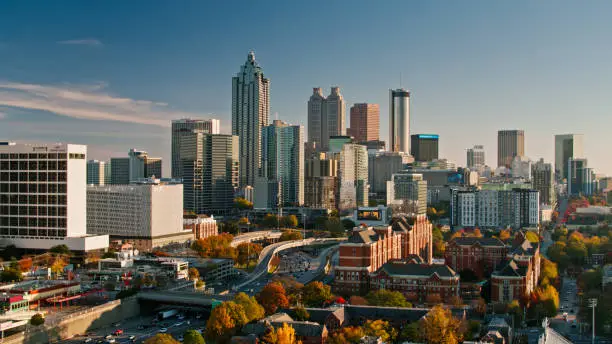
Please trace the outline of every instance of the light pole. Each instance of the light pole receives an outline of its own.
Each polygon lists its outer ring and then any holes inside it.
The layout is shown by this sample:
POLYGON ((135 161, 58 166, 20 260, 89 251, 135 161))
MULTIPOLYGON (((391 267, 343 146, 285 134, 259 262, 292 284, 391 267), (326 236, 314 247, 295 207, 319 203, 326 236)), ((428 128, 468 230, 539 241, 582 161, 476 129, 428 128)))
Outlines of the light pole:
POLYGON ((589 305, 592 309, 592 343, 594 344, 595 342, 595 309, 597 305, 597 299, 595 298, 590 298, 589 300, 588 298, 589 305))

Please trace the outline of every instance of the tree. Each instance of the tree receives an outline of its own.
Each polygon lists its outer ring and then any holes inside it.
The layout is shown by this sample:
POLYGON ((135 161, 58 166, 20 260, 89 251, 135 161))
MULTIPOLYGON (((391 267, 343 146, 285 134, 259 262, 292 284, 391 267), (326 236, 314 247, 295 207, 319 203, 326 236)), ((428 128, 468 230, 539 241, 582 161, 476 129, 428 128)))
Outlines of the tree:
POLYGON ((222 233, 227 233, 233 235, 239 234, 240 230, 240 228, 237 222, 233 221, 229 221, 225 222, 222 222, 219 227, 219 231, 222 233))
POLYGON ((170 334, 163 334, 159 333, 154 336, 144 341, 144 344, 180 344, 180 342, 179 342, 173 338, 170 334))
POLYGON ((547 259, 542 257, 541 259, 540 280, 540 284, 544 285, 549 284, 557 285, 557 280, 559 276, 559 272, 558 271, 557 266, 558 265, 547 259))
POLYGON ((109 251, 104 252, 104 254, 102 256, 103 259, 111 258, 115 258, 115 251, 111 249, 107 250, 109 251))
POLYGON ((482 233, 481 233, 480 229, 477 228, 473 230, 472 236, 479 238, 483 237, 482 233))
POLYGON ((584 242, 584 238, 580 239, 581 238, 574 237, 574 232, 568 240, 566 251, 571 263, 579 266, 583 264, 588 252, 586 246, 584 242))
POLYGON ((236 197, 238 198, 234 199, 234 207, 241 210, 252 209, 253 205, 253 203, 241 197, 236 197))
POLYGON ((239 305, 231 301, 229 302, 225 302, 215 307, 212 311, 206 326, 206 337, 217 342, 223 343, 228 341, 248 320, 243 308, 239 305))
POLYGON ((63 259, 58 257, 55 260, 51 266, 51 272, 56 276, 62 273, 67 264, 63 259))
POLYGON ((38 313, 34 315, 33 315, 30 320, 30 324, 34 326, 38 326, 43 324, 45 323, 45 319, 42 314, 38 313))
POLYGON ((18 261, 18 266, 20 271, 22 272, 26 272, 32 269, 33 263, 32 258, 27 257, 29 258, 24 258, 18 261))
POLYGON ((236 249, 230 245, 233 239, 233 235, 226 233, 222 233, 222 234, 201 239, 196 240, 192 245, 191 248, 198 253, 201 257, 212 258, 229 258, 236 259, 236 249))
POLYGON ((331 287, 323 284, 322 282, 316 281, 305 285, 302 291, 302 299, 305 305, 312 307, 321 307, 325 301, 332 299, 331 287))
POLYGON ((498 235, 498 238, 503 241, 510 239, 511 235, 509 230, 501 230, 498 235))
POLYGON ((279 220, 277 215, 273 214, 267 214, 262 221, 261 225, 267 228, 275 228, 279 226, 279 220))
POLYGON ((303 307, 296 307, 294 311, 295 317, 296 320, 301 321, 307 321, 310 317, 310 315, 308 311, 303 307))
POLYGON ((346 326, 333 333, 329 338, 328 343, 333 344, 360 343, 361 339, 366 335, 362 327, 354 326, 346 326))
POLYGON ((459 329, 461 325, 459 320, 453 317, 451 311, 439 305, 432 308, 429 312, 420 322, 421 333, 425 342, 435 344, 443 344, 459 343, 462 338, 462 334, 459 329))
POLYGON ((324 224, 325 228, 325 230, 329 232, 331 236, 336 237, 341 237, 345 235, 346 231, 345 227, 342 223, 338 217, 331 217, 327 219, 326 219, 324 224))
POLYGON ((246 225, 250 224, 249 219, 245 217, 241 217, 238 222, 239 225, 246 225))
POLYGON ((282 225, 285 227, 292 228, 296 228, 298 224, 298 220, 296 216, 292 214, 293 215, 284 216, 282 219, 282 225))
POLYGON ((349 304, 354 305, 368 305, 368 301, 364 298, 360 296, 359 296, 354 295, 349 298, 349 304))
POLYGON ((303 239, 302 235, 299 231, 291 230, 285 230, 287 231, 283 231, 279 239, 279 241, 302 240, 300 239, 303 239))
POLYGON ((200 274, 198 270, 194 267, 192 267, 188 269, 188 276, 190 280, 197 280, 200 278, 200 274))
POLYGON ((507 307, 507 312, 513 316, 514 320, 514 326, 516 327, 520 327, 520 325, 523 321, 523 310, 518 300, 514 300, 508 304, 507 307))
POLYGON ((481 316, 483 316, 486 314, 487 308, 487 304, 484 298, 482 298, 482 297, 478 299, 475 308, 475 312, 481 316))
POLYGON ((341 222, 343 226, 346 230, 351 230, 356 226, 355 222, 348 218, 345 218, 341 220, 341 222))
POLYGON ((431 294, 428 294, 426 297, 426 303, 430 305, 436 305, 442 303, 442 299, 440 295, 441 294, 435 293, 431 294))
POLYGON ((295 331, 292 326, 288 325, 287 323, 283 323, 282 327, 277 328, 276 330, 277 344, 295 344, 297 343, 295 333, 295 331))
POLYGON ((404 326, 401 331, 399 335, 400 339, 404 341, 413 342, 419 342, 421 339, 420 326, 418 322, 413 322, 409 324, 404 326))
POLYGON ((249 297, 246 293, 240 292, 234 297, 234 302, 242 307, 247 318, 247 323, 250 322, 262 319, 265 315, 265 311, 263 307, 258 303, 254 296, 249 297))
POLYGON ((63 245, 58 245, 54 246, 49 249, 49 252, 57 254, 68 255, 72 254, 71 253, 71 252, 67 245, 61 244, 63 245))
POLYGON ((445 248, 446 245, 444 239, 443 235, 440 229, 441 228, 435 227, 432 231, 433 255, 436 257, 441 258, 444 256, 445 248))
POLYGON ((238 264, 243 265, 248 263, 254 257, 258 257, 261 252, 263 248, 260 244, 256 244, 248 242, 239 244, 236 248, 237 252, 237 258, 236 260, 238 264))
POLYGON ((271 282, 266 285, 258 295, 257 301, 261 304, 265 310, 267 315, 274 314, 279 307, 283 308, 288 306, 289 304, 284 287, 279 283, 275 282, 271 282))
POLYGON ((548 284, 548 285, 541 286, 536 289, 536 294, 538 303, 542 304, 545 316, 549 317, 553 317, 557 315, 557 311, 559 306, 559 297, 558 292, 552 285, 548 284))
POLYGON ((23 280, 23 277, 21 272, 17 267, 17 269, 9 267, 5 267, 5 268, 0 274, 0 281, 3 282, 17 282, 23 280))
POLYGON ((375 291, 371 291, 366 295, 366 299, 369 305, 375 306, 392 307, 410 307, 412 306, 406 299, 402 293, 396 291, 392 291, 384 289, 382 289, 375 291))
POLYGON ((536 243, 540 242, 540 238, 539 238, 538 234, 532 231, 526 231, 526 238, 529 242, 536 243))
POLYGON ((366 335, 376 337, 380 337, 383 342, 394 342, 397 336, 397 330, 389 324, 390 323, 386 321, 380 320, 367 320, 364 326, 364 331, 366 335))
POLYGON ((184 335, 184 337, 183 344, 205 344, 205 341, 203 337, 198 331, 194 330, 187 330, 184 335))

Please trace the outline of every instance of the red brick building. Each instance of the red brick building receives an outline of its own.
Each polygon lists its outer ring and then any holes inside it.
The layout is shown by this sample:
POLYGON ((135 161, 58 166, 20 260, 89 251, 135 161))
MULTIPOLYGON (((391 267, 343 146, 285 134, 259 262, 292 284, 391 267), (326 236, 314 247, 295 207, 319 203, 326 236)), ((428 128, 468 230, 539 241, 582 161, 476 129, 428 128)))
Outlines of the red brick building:
POLYGON ((403 293, 410 302, 425 303, 428 297, 436 296, 443 302, 447 302, 452 296, 459 296, 459 285, 460 279, 458 274, 449 267, 445 265, 435 265, 419 263, 413 260, 409 261, 404 261, 394 260, 386 263, 377 271, 370 275, 370 285, 372 290, 386 289, 403 293))
POLYGON ((524 233, 520 232, 515 238, 512 247, 509 251, 505 262, 500 269, 492 273, 491 278, 491 302, 507 303, 513 300, 517 299, 534 291, 537 285, 540 273, 540 257, 539 244, 530 242, 525 238, 524 233))
POLYGON ((390 226, 365 227, 356 227, 350 235, 347 241, 339 246, 339 262, 335 272, 334 289, 339 292, 354 293, 366 293, 369 289, 369 275, 377 270, 384 264, 393 259, 405 259, 413 255, 418 256, 430 264, 432 257, 432 226, 424 214, 413 217, 397 217, 390 226))
POLYGON ((445 254, 445 263, 458 273, 466 269, 472 270, 479 278, 489 277, 492 272, 499 268, 506 257, 508 252, 508 248, 505 243, 496 238, 459 237, 453 239, 447 244, 445 254))
POLYGON ((200 215, 184 214, 183 221, 183 226, 185 230, 192 230, 195 240, 200 239, 206 238, 212 236, 218 235, 218 228, 217 221, 211 216, 204 215, 200 215))

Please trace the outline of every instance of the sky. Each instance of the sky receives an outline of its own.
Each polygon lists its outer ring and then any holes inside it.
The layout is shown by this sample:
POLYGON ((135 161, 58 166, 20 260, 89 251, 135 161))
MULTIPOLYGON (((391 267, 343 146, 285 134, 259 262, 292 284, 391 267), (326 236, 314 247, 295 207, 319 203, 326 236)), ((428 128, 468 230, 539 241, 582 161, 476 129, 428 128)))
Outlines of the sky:
POLYGON ((189 117, 221 119, 222 131, 229 133, 231 126, 231 80, 252 49, 270 82, 271 117, 306 126, 307 102, 314 86, 329 94, 331 85, 338 85, 348 105, 364 102, 381 104, 381 138, 387 140, 389 88, 405 87, 411 91, 411 132, 440 134, 440 156, 465 166, 465 150, 478 143, 485 146, 487 164, 496 165, 497 129, 524 129, 527 157, 554 161, 554 134, 584 133, 585 155, 597 173, 612 175, 612 96, 612 2, 608 1, 332 1, 60 1, 0 1, 0 141, 37 142, 64 142, 88 144, 88 158, 107 160, 112 156, 126 156, 129 148, 138 148, 164 158, 164 175, 170 174, 170 119, 189 117))

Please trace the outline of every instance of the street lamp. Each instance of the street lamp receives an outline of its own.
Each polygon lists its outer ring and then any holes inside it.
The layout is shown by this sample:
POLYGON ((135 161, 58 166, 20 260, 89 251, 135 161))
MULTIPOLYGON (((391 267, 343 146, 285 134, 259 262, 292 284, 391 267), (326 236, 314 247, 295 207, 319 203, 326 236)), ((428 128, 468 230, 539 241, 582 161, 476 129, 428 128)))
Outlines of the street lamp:
POLYGON ((588 304, 592 309, 592 343, 594 344, 595 342, 595 309, 597 305, 597 299, 595 298, 591 298, 589 299, 588 300, 588 304))

